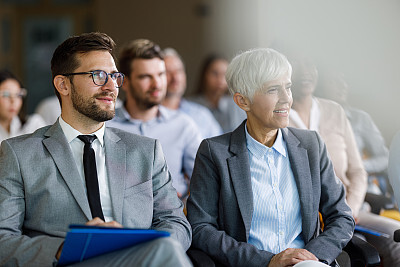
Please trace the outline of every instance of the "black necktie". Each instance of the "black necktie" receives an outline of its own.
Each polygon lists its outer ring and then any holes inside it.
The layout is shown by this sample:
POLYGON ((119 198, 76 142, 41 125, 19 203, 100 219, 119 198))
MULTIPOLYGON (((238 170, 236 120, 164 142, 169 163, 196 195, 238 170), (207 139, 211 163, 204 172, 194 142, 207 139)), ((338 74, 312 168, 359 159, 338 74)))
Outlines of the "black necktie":
POLYGON ((87 191, 87 195, 92 215, 93 218, 98 217, 105 221, 101 206, 99 190, 97 172, 96 166, 95 153, 91 145, 96 138, 98 138, 94 135, 79 135, 78 138, 85 143, 84 149, 83 162, 85 178, 87 191))

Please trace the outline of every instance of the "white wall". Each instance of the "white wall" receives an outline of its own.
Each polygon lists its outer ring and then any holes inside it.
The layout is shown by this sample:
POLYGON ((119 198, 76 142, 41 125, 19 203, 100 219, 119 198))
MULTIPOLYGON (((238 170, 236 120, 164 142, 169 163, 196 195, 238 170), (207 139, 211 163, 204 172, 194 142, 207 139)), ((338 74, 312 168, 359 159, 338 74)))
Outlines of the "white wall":
POLYGON ((396 0, 387 0, 383 1, 373 0, 264 0, 216 0, 208 2, 214 11, 205 28, 205 38, 210 39, 205 44, 216 49, 225 51, 228 56, 232 56, 239 51, 254 47, 288 44, 294 45, 314 54, 321 61, 342 70, 345 74, 351 89, 349 100, 350 104, 366 111, 371 115, 383 134, 388 145, 397 130, 400 130, 400 107, 398 103, 400 99, 400 70, 399 66, 400 58, 400 2, 396 0))

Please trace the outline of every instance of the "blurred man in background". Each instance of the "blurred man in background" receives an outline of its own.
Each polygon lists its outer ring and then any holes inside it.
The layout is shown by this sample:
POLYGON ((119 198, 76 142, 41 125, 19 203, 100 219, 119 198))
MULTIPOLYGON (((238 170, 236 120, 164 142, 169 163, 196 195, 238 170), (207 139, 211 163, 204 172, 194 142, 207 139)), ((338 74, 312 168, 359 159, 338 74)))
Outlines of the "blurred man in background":
POLYGON ((201 140, 199 132, 196 125, 189 116, 178 111, 168 109, 160 104, 166 95, 167 87, 167 83, 165 66, 163 53, 158 45, 149 40, 143 39, 138 39, 129 43, 123 48, 119 58, 120 70, 126 75, 124 83, 122 87, 126 95, 126 100, 123 107, 116 110, 116 117, 107 125, 131 132, 160 140, 168 165, 173 181, 173 185, 177 191, 179 196, 184 200, 188 193, 188 187, 190 178, 192 174, 196 153, 201 140))
POLYGON ((201 105, 183 98, 187 84, 187 78, 184 64, 180 55, 172 48, 167 48, 163 50, 167 76, 167 93, 165 98, 162 103, 165 106, 174 110, 179 110, 187 114, 195 121, 202 136, 202 138, 208 138, 222 134, 222 129, 221 127, 212 114, 207 108, 201 105))

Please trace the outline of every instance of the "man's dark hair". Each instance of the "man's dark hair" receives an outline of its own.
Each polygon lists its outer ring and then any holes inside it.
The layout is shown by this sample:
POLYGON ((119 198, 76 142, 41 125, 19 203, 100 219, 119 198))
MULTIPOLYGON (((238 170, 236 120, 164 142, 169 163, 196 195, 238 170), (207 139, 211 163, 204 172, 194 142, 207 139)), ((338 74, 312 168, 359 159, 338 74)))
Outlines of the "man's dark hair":
MULTIPOLYGON (((69 38, 59 45, 54 52, 51 62, 51 66, 53 81, 56 76, 68 73, 72 73, 79 67, 80 63, 77 56, 79 54, 84 54, 93 51, 107 51, 114 57, 113 51, 115 47, 115 42, 107 34, 103 33, 95 32, 89 33, 84 33, 78 36, 73 36, 69 38)), ((55 90, 57 96, 61 105, 61 98, 57 90, 55 90)), ((69 77, 72 79, 73 75, 69 77)))
POLYGON ((164 57, 163 53, 158 45, 151 41, 146 39, 138 39, 128 43, 128 44, 123 47, 119 57, 119 70, 127 76, 129 77, 132 71, 131 66, 133 59, 149 59, 158 58, 164 61, 164 57))

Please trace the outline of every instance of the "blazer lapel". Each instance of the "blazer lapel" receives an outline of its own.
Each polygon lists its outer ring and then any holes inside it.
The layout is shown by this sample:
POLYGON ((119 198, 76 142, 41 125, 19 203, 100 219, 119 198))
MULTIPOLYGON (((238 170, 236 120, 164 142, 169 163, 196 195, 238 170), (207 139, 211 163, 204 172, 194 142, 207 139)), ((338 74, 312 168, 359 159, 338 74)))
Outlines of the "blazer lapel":
POLYGON ((79 205, 89 221, 92 218, 90 209, 83 184, 82 180, 77 169, 75 160, 74 159, 69 145, 64 134, 60 125, 57 121, 44 135, 49 138, 43 139, 43 143, 51 155, 62 177, 69 188, 73 196, 79 205))
POLYGON ((110 189, 111 200, 114 220, 122 223, 122 213, 124 196, 123 192, 124 192, 126 172, 126 166, 127 162, 126 155, 126 149, 123 142, 119 142, 121 138, 118 136, 108 128, 106 127, 104 139, 105 143, 106 159, 106 165, 110 189))
POLYGON ((296 183, 298 189, 301 209, 302 220, 303 235, 308 241, 313 234, 315 229, 311 229, 312 225, 315 225, 315 222, 312 222, 313 206, 313 193, 312 188, 311 179, 308 178, 312 176, 311 175, 309 165, 309 161, 308 157, 307 150, 301 147, 298 139, 287 128, 282 129, 283 137, 286 142, 287 147, 291 166, 292 170, 296 183))
POLYGON ((253 203, 250 171, 249 158, 246 144, 245 129, 244 124, 247 122, 245 121, 234 131, 232 132, 230 144, 230 150, 234 155, 230 158, 227 159, 230 175, 242 217, 245 226, 246 236, 248 241, 251 224, 253 209, 253 203))

